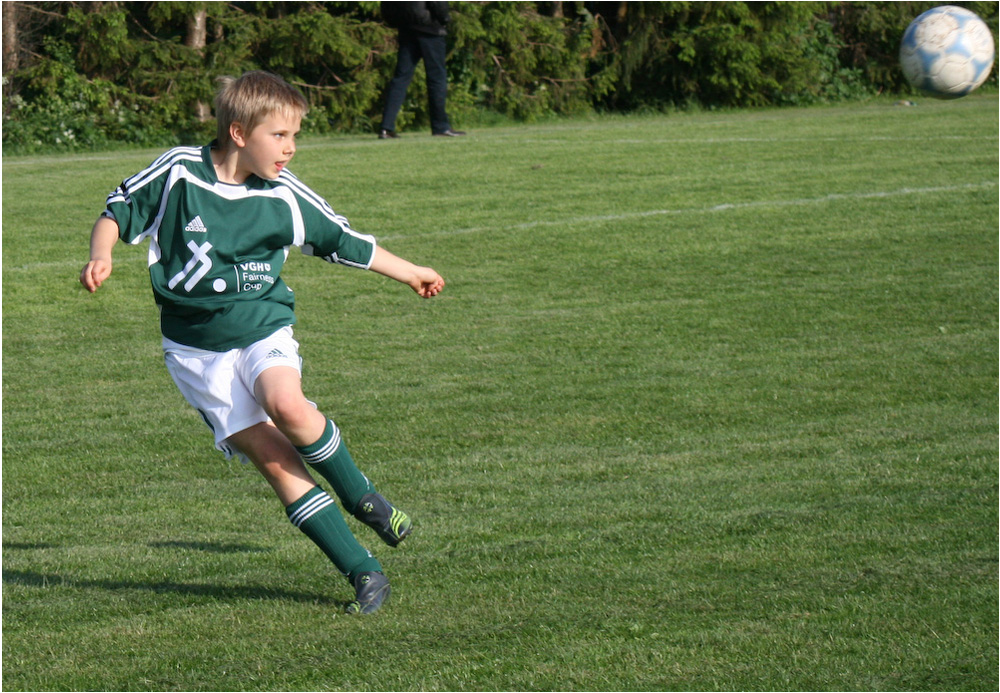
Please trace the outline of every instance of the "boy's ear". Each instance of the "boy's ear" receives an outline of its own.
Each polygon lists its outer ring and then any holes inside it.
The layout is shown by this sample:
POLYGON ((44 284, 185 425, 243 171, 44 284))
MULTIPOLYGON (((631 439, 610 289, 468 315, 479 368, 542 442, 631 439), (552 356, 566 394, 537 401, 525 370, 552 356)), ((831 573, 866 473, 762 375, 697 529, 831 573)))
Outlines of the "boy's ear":
POLYGON ((244 147, 246 143, 245 135, 246 134, 241 123, 237 122, 232 122, 229 128, 230 140, 238 147, 244 147))

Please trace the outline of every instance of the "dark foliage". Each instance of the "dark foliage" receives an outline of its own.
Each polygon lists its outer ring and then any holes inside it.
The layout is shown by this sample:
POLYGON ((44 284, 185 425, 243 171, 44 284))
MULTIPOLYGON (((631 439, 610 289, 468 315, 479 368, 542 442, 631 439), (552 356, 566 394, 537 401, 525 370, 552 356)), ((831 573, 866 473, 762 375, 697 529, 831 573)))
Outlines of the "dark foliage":
MULTIPOLYGON (((914 16, 938 3, 920 2, 753 2, 453 2, 449 46, 449 109, 456 124, 474 114, 493 113, 520 120, 593 111, 737 107, 820 103, 907 90, 895 57, 901 35, 914 16)), ((379 17, 378 2, 9 2, 4 14, 4 151, 12 152, 162 145, 205 140, 214 132, 210 109, 217 77, 262 68, 281 75, 304 91, 312 106, 303 128, 310 132, 369 132, 380 116, 382 91, 395 65, 395 33, 379 17)), ((398 121, 401 128, 427 126, 426 93, 420 67, 398 121)), ((997 30, 996 3, 964 3, 997 30)))

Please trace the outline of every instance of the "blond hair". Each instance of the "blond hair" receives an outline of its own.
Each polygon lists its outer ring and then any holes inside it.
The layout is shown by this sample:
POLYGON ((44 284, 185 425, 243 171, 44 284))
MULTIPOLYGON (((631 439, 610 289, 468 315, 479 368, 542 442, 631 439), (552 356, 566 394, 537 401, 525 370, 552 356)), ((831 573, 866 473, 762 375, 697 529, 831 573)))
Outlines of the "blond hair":
POLYGON ((230 128, 233 123, 239 123, 248 135, 263 120, 275 113, 302 116, 308 111, 308 102, 298 90, 279 76, 263 71, 248 71, 238 78, 224 77, 218 78, 219 88, 215 101, 218 147, 225 148, 230 142, 230 128))

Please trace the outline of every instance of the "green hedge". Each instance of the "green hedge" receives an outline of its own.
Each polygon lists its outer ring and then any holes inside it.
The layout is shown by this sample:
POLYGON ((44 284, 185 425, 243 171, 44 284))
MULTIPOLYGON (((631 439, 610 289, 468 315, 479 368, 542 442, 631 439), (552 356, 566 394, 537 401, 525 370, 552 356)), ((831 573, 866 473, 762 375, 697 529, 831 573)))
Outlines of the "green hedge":
MULTIPOLYGON (((762 3, 726 2, 452 2, 453 21, 449 41, 449 112, 457 124, 491 113, 521 121, 587 112, 809 104, 908 91, 895 58, 900 37, 911 19, 937 2, 762 3)), ((303 128, 312 133, 372 131, 380 120, 382 93, 395 64, 395 33, 380 21, 377 2, 151 2, 105 2, 97 3, 17 3, 21 67, 4 75, 4 151, 21 152, 163 145, 206 140, 215 127, 203 114, 213 98, 215 77, 255 68, 274 71, 300 87, 312 105, 303 128), (186 46, 188 18, 203 9, 207 15, 207 39, 202 49, 186 46)), ((400 129, 426 127, 428 118, 421 67, 398 119, 400 129)), ((997 3, 965 3, 997 30, 997 3)))

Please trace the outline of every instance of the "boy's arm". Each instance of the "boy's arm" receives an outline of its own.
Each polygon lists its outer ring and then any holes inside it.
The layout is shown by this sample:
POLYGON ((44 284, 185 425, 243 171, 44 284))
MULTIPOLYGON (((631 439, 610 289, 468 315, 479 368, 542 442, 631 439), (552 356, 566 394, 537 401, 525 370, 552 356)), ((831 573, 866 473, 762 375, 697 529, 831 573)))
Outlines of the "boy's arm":
POLYGON ((89 292, 94 293, 111 273, 112 269, 112 249, 119 239, 119 226, 115 220, 106 216, 101 216, 96 222, 91 233, 90 248, 90 260, 83 269, 80 276, 80 281, 89 292))
POLYGON ((437 295, 443 288, 445 283, 442 277, 432 268, 415 265, 408 261, 395 255, 381 247, 376 247, 369 269, 408 285, 419 295, 424 298, 430 298, 437 295))

